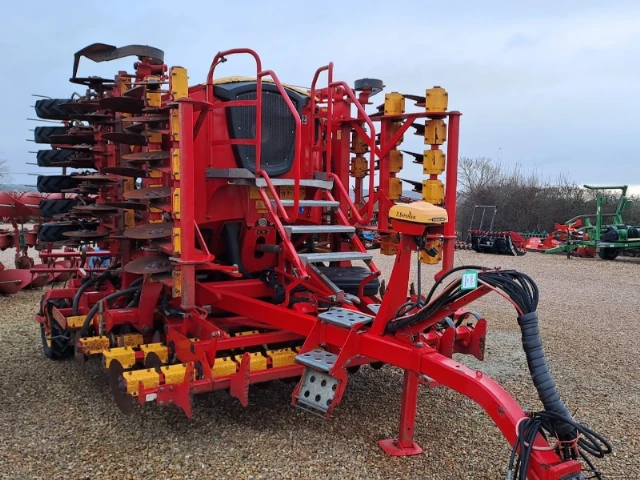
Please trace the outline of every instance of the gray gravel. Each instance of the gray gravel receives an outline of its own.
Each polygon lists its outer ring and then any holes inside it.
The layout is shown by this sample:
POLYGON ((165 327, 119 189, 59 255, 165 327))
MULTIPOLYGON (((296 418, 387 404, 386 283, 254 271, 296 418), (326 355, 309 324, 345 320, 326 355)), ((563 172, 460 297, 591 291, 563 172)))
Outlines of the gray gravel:
MULTIPOLYGON (((52 363, 42 356, 37 326, 32 318, 40 292, 26 291, 12 297, 0 297, 0 386, 0 431, 5 435, 0 447, 0 478, 136 478, 323 478, 492 479, 503 478, 510 448, 486 414, 465 397, 443 388, 421 390, 415 437, 426 453, 418 457, 396 458, 383 455, 375 441, 395 435, 400 404, 402 374, 389 366, 377 371, 365 367, 352 378, 334 419, 326 421, 290 406, 291 385, 275 382, 266 389, 252 389, 246 410, 224 391, 195 397, 193 418, 189 420, 176 410, 151 407, 136 409, 131 417, 122 416, 110 397, 106 374, 97 362, 89 363, 85 377, 79 379, 71 363, 52 363)), ((456 264, 478 264, 517 268, 531 275, 541 288, 540 315, 547 356, 563 398, 582 421, 608 437, 614 444, 615 454, 597 463, 609 479, 640 478, 640 377, 638 368, 640 328, 639 316, 640 259, 621 259, 611 263, 595 259, 571 259, 532 253, 516 258, 457 252, 456 264)), ((480 300, 475 307, 489 318, 488 359, 482 364, 463 357, 459 359, 492 375, 525 407, 539 408, 535 391, 528 376, 513 308, 496 295, 480 300)), ((435 268, 423 270, 424 284, 428 288, 435 268)), ((388 273, 391 257, 381 257, 377 264, 388 273)), ((2 260, 9 266, 12 253, 5 251, 2 260)))

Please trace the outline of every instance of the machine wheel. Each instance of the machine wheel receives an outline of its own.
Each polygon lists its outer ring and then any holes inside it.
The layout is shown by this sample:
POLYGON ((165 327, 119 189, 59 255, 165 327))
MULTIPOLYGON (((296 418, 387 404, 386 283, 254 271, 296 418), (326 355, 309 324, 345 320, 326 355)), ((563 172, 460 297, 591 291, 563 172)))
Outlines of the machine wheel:
POLYGON ((52 218, 56 215, 63 214, 68 212, 79 203, 76 199, 53 199, 51 200, 42 200, 39 205, 40 209, 41 216, 45 218, 52 218))
POLYGON ((72 189, 77 185, 77 181, 73 177, 66 175, 50 175, 48 176, 42 175, 37 176, 37 190, 41 193, 60 193, 64 190, 72 189))
POLYGON ((617 257, 619 253, 619 249, 617 248, 602 248, 598 253, 599 257, 604 260, 615 260, 617 257))
POLYGON ((50 223, 46 223, 39 226, 38 233, 38 243, 53 243, 67 240, 67 237, 63 236, 63 233, 69 231, 78 230, 79 227, 69 223, 63 223, 54 222, 50 223))
POLYGON ((70 103, 72 99, 41 99, 35 102, 35 108, 36 114, 40 119, 59 120, 67 120, 69 117, 69 112, 63 109, 58 105, 65 103, 70 103))
POLYGON ((39 150, 37 154, 37 163, 39 167, 48 167, 57 166, 54 164, 64 162, 68 160, 73 155, 74 151, 72 150, 66 150, 62 149, 58 150, 52 150, 39 150))
POLYGON ((40 324, 43 349, 45 356, 52 360, 62 360, 70 358, 74 353, 74 348, 71 335, 63 329, 53 317, 51 313, 51 308, 54 304, 48 301, 46 316, 49 322, 50 328, 50 335, 46 334, 44 324, 40 324))
POLYGON ((62 135, 67 132, 68 128, 64 126, 41 126, 35 128, 34 133, 34 137, 35 143, 46 144, 51 144, 51 136, 58 135, 62 135))

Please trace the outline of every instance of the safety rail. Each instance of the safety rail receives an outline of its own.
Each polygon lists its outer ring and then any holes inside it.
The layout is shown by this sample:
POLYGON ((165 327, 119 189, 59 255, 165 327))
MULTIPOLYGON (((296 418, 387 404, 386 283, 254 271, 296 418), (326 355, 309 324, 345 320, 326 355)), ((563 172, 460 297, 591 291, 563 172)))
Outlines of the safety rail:
POLYGON ((311 113, 310 124, 314 130, 315 121, 316 99, 316 86, 319 76, 322 72, 327 71, 327 111, 326 128, 327 134, 326 155, 325 170, 327 173, 331 171, 332 151, 332 145, 331 136, 333 129, 333 103, 331 99, 331 95, 330 86, 333 82, 333 62, 330 62, 328 65, 318 68, 313 78, 310 91, 311 101, 311 113))
POLYGON ((228 108, 234 106, 256 106, 256 127, 254 139, 230 140, 225 140, 226 144, 236 144, 255 145, 255 170, 256 178, 263 177, 277 204, 279 214, 289 223, 295 222, 298 216, 300 201, 300 160, 302 145, 301 138, 301 118, 289 96, 276 74, 271 70, 262 70, 262 64, 259 56, 253 49, 240 48, 220 52, 214 57, 207 78, 208 96, 209 100, 213 100, 213 76, 216 66, 227 61, 225 57, 236 54, 250 54, 256 62, 256 100, 240 100, 225 102, 219 105, 214 104, 214 108, 228 108), (261 169, 262 101, 262 79, 266 76, 270 77, 281 95, 294 119, 295 125, 295 141, 293 167, 294 183, 293 202, 293 215, 289 216, 280 202, 266 171, 261 169))
MULTIPOLYGON (((352 201, 348 192, 342 183, 339 176, 332 172, 328 173, 328 177, 334 180, 334 184, 345 198, 355 220, 360 223, 364 223, 364 218, 360 214, 354 202, 352 201)), ((326 192, 326 195, 329 200, 335 200, 333 196, 328 192, 326 192)))
MULTIPOLYGON (((366 111, 355 95, 352 89, 343 81, 329 83, 329 88, 341 87, 346 95, 347 95, 358 111, 362 115, 362 120, 366 123, 370 130, 367 143, 370 148, 369 173, 369 187, 370 197, 367 206, 367 219, 370 221, 373 217, 374 197, 373 193, 375 189, 375 152, 376 148, 375 141, 375 125, 366 112, 366 111)), ((359 221, 363 221, 358 212, 356 218, 360 217, 359 221)), ((353 203, 347 194, 348 202, 353 203)))

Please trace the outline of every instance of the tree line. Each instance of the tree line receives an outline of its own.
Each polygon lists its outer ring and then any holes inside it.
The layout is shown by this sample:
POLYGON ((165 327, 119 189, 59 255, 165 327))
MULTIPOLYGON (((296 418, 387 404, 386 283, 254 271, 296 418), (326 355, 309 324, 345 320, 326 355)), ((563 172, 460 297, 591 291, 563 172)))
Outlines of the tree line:
MULTIPOLYGON (((507 167, 486 157, 479 158, 461 158, 459 165, 459 185, 457 211, 457 231, 464 236, 469 228, 475 205, 494 205, 498 208, 493 230, 511 230, 521 232, 552 232, 556 223, 563 223, 576 216, 586 214, 596 214, 596 192, 585 188, 563 175, 554 180, 544 179, 537 171, 524 171, 521 166, 507 167)), ((626 194, 632 201, 631 207, 623 213, 623 220, 629 225, 640 225, 640 197, 626 194)), ((604 212, 614 212, 620 197, 620 191, 605 190, 604 212)), ((483 229, 488 229, 490 220, 491 208, 486 211, 483 229)), ((480 219, 481 211, 477 210, 473 227, 477 229, 480 219)))

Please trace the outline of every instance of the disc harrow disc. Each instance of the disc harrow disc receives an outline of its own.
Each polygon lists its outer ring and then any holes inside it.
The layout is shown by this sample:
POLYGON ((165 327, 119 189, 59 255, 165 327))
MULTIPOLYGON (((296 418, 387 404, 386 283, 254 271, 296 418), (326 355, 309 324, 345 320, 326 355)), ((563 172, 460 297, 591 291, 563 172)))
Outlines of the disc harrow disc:
POLYGON ((125 238, 129 238, 143 240, 163 238, 171 236, 173 229, 173 222, 165 222, 163 223, 152 223, 133 227, 126 229, 123 234, 125 238))
POLYGON ((117 182, 117 180, 107 175, 96 173, 92 173, 90 174, 73 176, 77 179, 81 181, 88 181, 92 183, 113 183, 117 182))
POLYGON ((117 208, 102 204, 93 204, 89 205, 79 205, 73 208, 73 211, 76 212, 103 214, 110 213, 117 213, 117 208))
POLYGON ((100 108, 98 102, 84 102, 67 102, 58 104, 58 107, 71 113, 90 113, 94 112, 100 108))
POLYGON ((154 123, 168 121, 169 117, 165 115, 149 115, 147 116, 142 116, 123 118, 122 121, 125 122, 154 123))
POLYGON ((144 366, 149 369, 153 369, 160 374, 160 369, 163 365, 162 361, 158 355, 154 352, 151 352, 146 355, 144 362, 144 366))
POLYGON ((93 113, 80 113, 76 114, 69 114, 70 119, 95 123, 101 123, 109 121, 113 119, 112 115, 93 113))
POLYGON ((171 187, 149 187, 141 189, 133 190, 123 193, 123 197, 127 200, 152 200, 164 198, 167 198, 171 196, 171 187))
POLYGON ((81 230, 77 230, 75 231, 68 231, 63 233, 63 236, 76 239, 95 239, 107 237, 111 232, 103 231, 81 230))
POLYGON ((134 400, 132 396, 126 393, 124 389, 124 369, 121 363, 117 360, 111 360, 109 367, 109 384, 116 404, 122 413, 129 414, 132 412, 133 408, 134 400))
POLYGON ((80 133, 71 133, 60 135, 53 135, 50 137, 52 144, 95 144, 96 142, 95 137, 93 132, 84 132, 80 133))
POLYGON ((147 178, 148 174, 146 170, 130 167, 107 167, 102 170, 106 173, 127 177, 140 178, 147 178))
POLYGON ((117 144, 123 144, 139 146, 145 146, 147 143, 147 138, 143 135, 132 133, 125 133, 113 132, 111 133, 106 133, 102 135, 102 138, 117 144))
POLYGON ((174 267, 166 255, 152 255, 150 256, 145 256, 132 261, 128 263, 124 266, 124 270, 129 273, 137 274, 141 275, 152 274, 171 271, 174 267))
POLYGON ((144 204, 136 202, 130 202, 122 201, 124 202, 119 202, 105 203, 104 205, 112 207, 119 209, 129 209, 138 211, 142 211, 147 210, 147 206, 144 204))
POLYGON ((133 114, 142 113, 143 109, 145 105, 143 100, 141 98, 127 97, 108 97, 100 100, 100 107, 115 112, 128 113, 133 114))
POLYGON ((170 151, 149 151, 147 152, 142 152, 127 154, 122 156, 122 159, 128 162, 135 163, 143 163, 157 161, 166 160, 170 158, 170 151))

